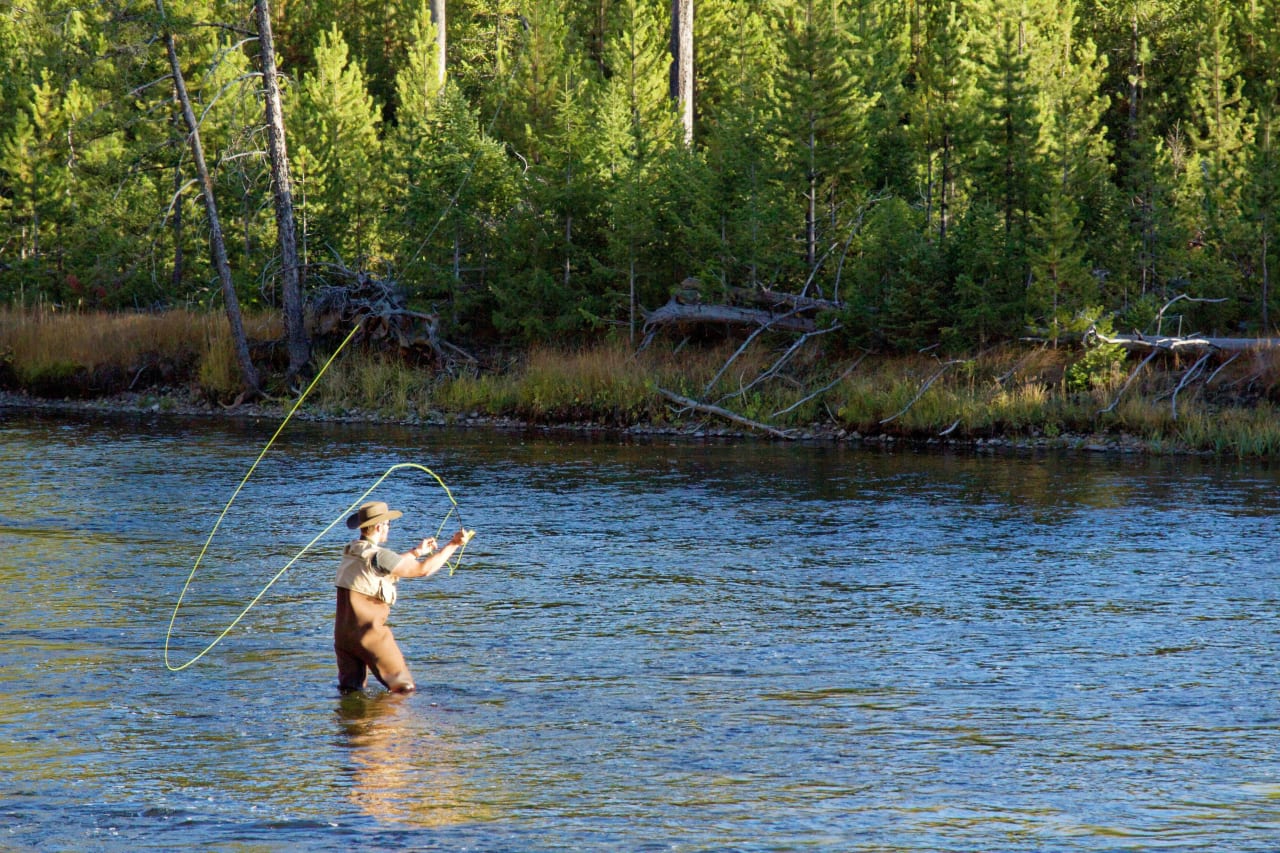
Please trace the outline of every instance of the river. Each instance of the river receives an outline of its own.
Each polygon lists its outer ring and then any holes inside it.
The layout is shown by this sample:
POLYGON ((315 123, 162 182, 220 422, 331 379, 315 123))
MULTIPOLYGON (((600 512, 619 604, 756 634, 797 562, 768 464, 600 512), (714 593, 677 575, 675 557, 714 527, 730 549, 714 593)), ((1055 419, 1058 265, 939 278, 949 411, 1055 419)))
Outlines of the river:
POLYGON ((523 433, 292 423, 236 493, 276 422, 70 415, 0 410, 0 576, 7 593, 0 607, 0 848, 20 850, 405 850, 1274 851, 1280 848, 1280 532, 1280 471, 1263 463, 1105 455, 932 453, 773 443, 551 438, 523 433), (450 573, 401 582, 393 627, 420 686, 416 695, 338 694, 331 642, 334 569, 348 531, 340 523, 297 556, 394 463, 426 465, 450 490, 412 468, 392 474, 372 495, 404 510, 391 542, 402 550, 459 521, 479 532, 450 573), (220 643, 198 656, 285 565, 289 567, 220 643))

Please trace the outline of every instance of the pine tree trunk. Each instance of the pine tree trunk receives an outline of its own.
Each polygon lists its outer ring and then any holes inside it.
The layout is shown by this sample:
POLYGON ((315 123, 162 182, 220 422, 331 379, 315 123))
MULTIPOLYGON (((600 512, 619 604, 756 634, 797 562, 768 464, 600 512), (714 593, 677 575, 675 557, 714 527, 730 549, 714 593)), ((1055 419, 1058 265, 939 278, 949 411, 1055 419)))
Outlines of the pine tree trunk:
MULTIPOLYGON (((211 181, 204 155, 197 121, 182 75, 174 38, 166 26, 164 37, 176 93, 188 131, 193 160, 197 168, 202 193, 209 221, 211 253, 221 284, 236 355, 246 390, 256 394, 260 392, 260 379, 251 359, 241 314, 231 275, 211 181)), ((157 8, 163 19, 164 9, 162 0, 156 0, 157 8)))
POLYGON ((289 363, 285 380, 291 380, 303 370, 310 359, 310 344, 305 327, 296 227, 292 197, 292 189, 270 17, 269 0, 258 0, 255 4, 264 85, 268 139, 268 153, 272 175, 273 199, 275 208, 279 248, 281 253, 282 299, 289 363))

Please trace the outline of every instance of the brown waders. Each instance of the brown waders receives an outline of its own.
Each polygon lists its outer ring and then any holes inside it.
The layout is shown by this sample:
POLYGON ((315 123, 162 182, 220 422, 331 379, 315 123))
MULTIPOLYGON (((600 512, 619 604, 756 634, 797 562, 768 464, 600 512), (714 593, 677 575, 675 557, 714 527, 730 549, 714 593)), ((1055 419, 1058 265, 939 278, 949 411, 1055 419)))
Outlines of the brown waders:
POLYGON ((407 693, 415 690, 415 685, 405 660, 387 623, 391 606, 378 599, 338 586, 334 634, 334 646, 339 676, 339 688, 344 692, 364 689, 369 670, 391 692, 407 693))

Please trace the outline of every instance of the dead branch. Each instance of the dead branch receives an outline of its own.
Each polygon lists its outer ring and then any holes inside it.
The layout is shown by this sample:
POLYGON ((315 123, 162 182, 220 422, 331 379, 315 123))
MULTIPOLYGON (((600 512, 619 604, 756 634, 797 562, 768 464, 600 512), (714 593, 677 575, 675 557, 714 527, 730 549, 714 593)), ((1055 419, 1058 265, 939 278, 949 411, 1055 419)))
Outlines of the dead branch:
POLYGON ((1240 353, 1236 353, 1217 368, 1207 377, 1204 383, 1204 387, 1207 387, 1222 370, 1237 359, 1240 355, 1240 353))
POLYGON ((765 288, 758 289, 738 288, 732 288, 730 292, 733 297, 740 301, 764 305, 775 308, 785 306, 792 309, 817 311, 830 310, 839 310, 842 306, 834 301, 799 295, 784 293, 765 288))
POLYGON ((1143 360, 1129 375, 1124 384, 1113 399, 1110 405, 1106 408, 1098 412, 1099 415, 1113 411, 1125 392, 1130 386, 1139 373, 1160 351, 1159 349, 1153 349, 1143 360))
POLYGON ((1179 392, 1198 375, 1203 372, 1204 366, 1214 353, 1211 350, 1201 355, 1197 361, 1186 371, 1178 384, 1173 390, 1171 396, 1171 413, 1173 421, 1177 420, 1176 402, 1179 392))
POLYGON ((814 398, 824 393, 834 387, 845 379, 866 357, 868 353, 865 352, 857 359, 844 371, 834 380, 818 390, 796 402, 788 407, 773 413, 770 417, 775 418, 787 413, 814 398))
POLYGON ((879 422, 882 425, 889 423, 907 412, 925 393, 929 388, 950 366, 962 362, 962 360, 950 360, 942 365, 923 385, 912 399, 903 409, 887 418, 883 419, 879 422))
POLYGON ((801 336, 767 369, 757 376, 754 380, 733 393, 724 395, 718 402, 722 402, 742 395, 759 383, 775 376, 797 351, 800 347, 812 337, 835 331, 841 328, 840 324, 836 324, 830 327, 805 334, 801 336))
MULTIPOLYGON (((1003 387, 1005 382, 1014 376, 1022 365, 1030 358, 1034 351, 1031 351, 1023 354, 1007 372, 995 378, 997 385, 1003 387)), ((1047 344, 1042 343, 1040 349, 1042 350, 1047 344)))
MULTIPOLYGON (((772 322, 760 326, 752 332, 707 384, 703 391, 704 395, 708 394, 731 364, 743 353, 758 336, 772 327, 772 322)), ((782 315, 782 319, 791 316, 792 312, 786 315, 782 315)))
POLYGON ((1155 319, 1157 333, 1158 335, 1162 327, 1164 316, 1167 310, 1177 302, 1184 299, 1195 303, 1220 303, 1228 301, 1226 298, 1201 298, 1191 297, 1185 294, 1179 294, 1167 302, 1158 312, 1155 319))
POLYGON ((689 409, 717 416, 748 427, 761 431, 778 438, 790 440, 794 437, 790 432, 777 429, 766 424, 757 422, 726 409, 716 406, 699 402, 659 387, 656 390, 667 399, 689 409))

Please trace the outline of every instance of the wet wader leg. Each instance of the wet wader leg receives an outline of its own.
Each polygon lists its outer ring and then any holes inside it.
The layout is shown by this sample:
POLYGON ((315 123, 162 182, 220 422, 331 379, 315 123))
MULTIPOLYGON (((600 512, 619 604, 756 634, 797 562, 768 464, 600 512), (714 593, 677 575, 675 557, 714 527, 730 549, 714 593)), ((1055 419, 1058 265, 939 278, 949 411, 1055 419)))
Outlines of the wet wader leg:
POLYGON ((350 591, 343 588, 337 588, 334 630, 334 648, 337 664, 339 690, 345 692, 358 691, 364 689, 367 679, 368 668, 360 643, 361 630, 358 616, 352 604, 350 591))
POLYGON ((338 685, 341 692, 350 692, 362 690, 365 686, 367 679, 367 666, 363 660, 347 651, 335 642, 335 654, 337 659, 338 677, 338 685))
POLYGON ((366 635, 363 644, 370 654, 370 668, 377 679, 392 692, 404 693, 413 692, 416 688, 406 662, 390 630, 384 627, 380 631, 366 635))

